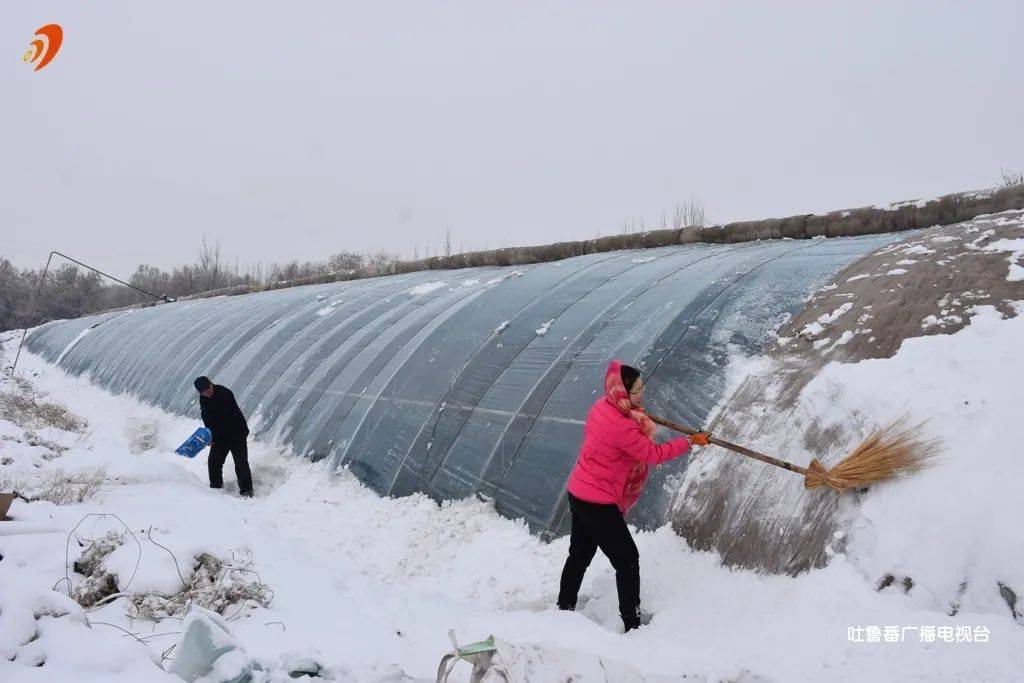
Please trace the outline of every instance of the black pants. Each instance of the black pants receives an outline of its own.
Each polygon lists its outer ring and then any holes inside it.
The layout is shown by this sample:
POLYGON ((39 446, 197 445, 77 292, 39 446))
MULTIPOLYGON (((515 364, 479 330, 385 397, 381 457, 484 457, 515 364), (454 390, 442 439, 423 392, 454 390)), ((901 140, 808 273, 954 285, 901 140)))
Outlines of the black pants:
POLYGON ((235 471, 239 486, 239 492, 243 495, 251 495, 253 491, 252 479, 247 457, 247 447, 246 437, 235 439, 215 439, 211 447, 208 460, 208 469, 211 488, 223 488, 223 466, 229 450, 233 458, 235 471))
POLYGON ((639 554, 621 512, 615 504, 598 504, 585 502, 568 493, 568 498, 571 511, 571 529, 569 553, 561 577, 558 605, 561 609, 574 610, 584 575, 598 548, 606 555, 615 570, 620 614, 627 631, 640 625, 640 595, 639 554))

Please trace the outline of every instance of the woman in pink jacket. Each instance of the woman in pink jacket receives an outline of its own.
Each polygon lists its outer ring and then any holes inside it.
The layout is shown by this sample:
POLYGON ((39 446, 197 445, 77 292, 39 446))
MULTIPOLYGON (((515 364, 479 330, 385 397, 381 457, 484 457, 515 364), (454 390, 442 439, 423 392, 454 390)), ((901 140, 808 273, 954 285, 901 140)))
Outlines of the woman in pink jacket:
POLYGON ((561 576, 558 606, 564 610, 574 610, 584 574, 599 547, 615 569, 620 613, 626 632, 640 626, 639 555, 624 518, 625 514, 638 500, 650 467, 683 455, 694 445, 706 446, 708 434, 702 433, 677 438, 661 445, 651 441, 656 427, 643 410, 643 381, 638 370, 614 360, 608 365, 604 385, 605 395, 592 406, 587 417, 581 450, 568 482, 568 497, 571 514, 570 552, 561 576))

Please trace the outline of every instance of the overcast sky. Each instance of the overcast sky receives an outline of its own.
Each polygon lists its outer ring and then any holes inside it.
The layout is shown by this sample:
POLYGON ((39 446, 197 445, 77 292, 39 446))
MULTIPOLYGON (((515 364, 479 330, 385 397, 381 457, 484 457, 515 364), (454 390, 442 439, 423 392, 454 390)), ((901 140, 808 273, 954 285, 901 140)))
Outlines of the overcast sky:
POLYGON ((916 198, 996 185, 1002 168, 1024 169, 1023 2, 748 2, 380 2, 74 2, 2 2, 0 21, 0 253, 22 266, 39 266, 52 248, 126 275, 140 262, 167 267, 193 260, 204 235, 239 263, 319 259, 341 249, 387 249, 411 257, 414 245, 440 247, 446 228, 466 250, 586 238, 618 231, 625 218, 643 218, 652 228, 676 201, 699 198, 715 222, 787 215, 916 198), (40 73, 20 60, 37 27, 53 21, 66 31, 62 52, 40 73))

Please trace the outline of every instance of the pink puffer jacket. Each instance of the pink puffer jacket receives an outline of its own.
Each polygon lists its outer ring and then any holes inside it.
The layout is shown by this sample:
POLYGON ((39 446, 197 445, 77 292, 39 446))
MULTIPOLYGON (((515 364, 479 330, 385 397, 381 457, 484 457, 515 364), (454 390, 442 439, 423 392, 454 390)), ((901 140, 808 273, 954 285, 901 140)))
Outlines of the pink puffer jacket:
POLYGON ((567 488, 572 495, 587 502, 606 504, 616 504, 623 513, 627 512, 638 500, 651 465, 656 465, 686 454, 691 444, 684 436, 662 444, 656 444, 650 439, 656 427, 642 410, 631 403, 621 379, 621 362, 614 360, 609 364, 605 379, 605 396, 594 403, 588 414, 584 429, 584 438, 578 459, 570 475, 567 488))

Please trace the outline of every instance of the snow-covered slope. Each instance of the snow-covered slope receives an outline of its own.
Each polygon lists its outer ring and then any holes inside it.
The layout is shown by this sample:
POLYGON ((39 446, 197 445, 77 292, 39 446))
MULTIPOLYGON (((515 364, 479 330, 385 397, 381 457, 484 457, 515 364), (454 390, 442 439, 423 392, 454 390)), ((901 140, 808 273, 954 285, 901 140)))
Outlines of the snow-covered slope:
MULTIPOLYGON (((33 495, 52 494, 61 469, 72 483, 99 479, 100 491, 76 504, 15 501, 12 522, 0 522, 0 675, 5 681, 173 681, 157 663, 178 637, 179 614, 156 621, 128 617, 131 596, 113 599, 85 615, 55 594, 85 582, 70 565, 107 531, 132 530, 119 549, 107 557, 122 592, 172 592, 193 579, 193 558, 205 552, 245 571, 232 576, 242 583, 251 570, 274 593, 267 607, 231 605, 225 611, 236 638, 279 681, 288 653, 313 655, 339 680, 432 680, 452 627, 464 641, 494 636, 628 662, 651 674, 690 675, 696 680, 866 681, 1019 680, 1024 634, 993 582, 1020 587, 1024 556, 1017 527, 1021 514, 1020 423, 1013 420, 1015 385, 1024 374, 1024 318, 1005 319, 984 308, 959 333, 909 340, 893 358, 827 367, 801 398, 821 412, 932 416, 931 428, 948 445, 945 459, 930 472, 875 488, 845 509, 847 536, 827 566, 793 578, 722 568, 717 554, 693 551, 667 527, 639 534, 644 609, 654 616, 638 633, 619 634, 613 574, 605 559, 597 557, 582 590, 586 601, 576 615, 552 610, 567 539, 543 544, 521 522, 505 519, 477 499, 438 505, 423 495, 382 499, 347 473, 336 476, 267 442, 251 444, 257 499, 238 499, 230 485, 226 494, 206 488, 204 457, 186 461, 171 452, 196 423, 113 395, 30 356, 22 361, 30 382, 89 422, 80 432, 0 421, 0 478, 33 495), (967 577, 958 612, 952 616, 944 593, 967 577), (876 591, 880 573, 894 573, 896 585, 876 591), (914 582, 908 594, 901 589, 904 575, 914 582)), ((3 392, 25 391, 7 381, 3 392)))
MULTIPOLYGON (((1014 280, 1018 240, 1024 239, 1024 211, 1010 211, 955 225, 918 231, 853 263, 812 296, 800 313, 777 330, 779 345, 734 374, 738 388, 725 403, 713 428, 720 436, 805 465, 815 456, 831 467, 872 431, 906 415, 911 425, 923 421, 948 446, 945 455, 955 461, 963 488, 999 490, 988 482, 991 470, 978 464, 1012 456, 1024 435, 1010 414, 1020 378, 1012 372, 1014 346, 990 345, 986 337, 1012 328, 1024 296, 1024 281, 1014 280), (982 316, 974 330, 963 335, 949 336, 972 322, 976 314, 982 316), (897 266, 906 274, 890 275, 897 266)), ((715 449, 708 453, 700 470, 691 469, 676 490, 674 526, 694 547, 718 551, 726 564, 794 574, 826 563, 845 528, 839 501, 855 500, 793 485, 793 474, 715 449)), ((922 587, 917 593, 935 589, 935 600, 952 608, 965 590, 1020 594, 1024 587, 1008 584, 1009 578, 985 577, 983 586, 971 583, 967 570, 952 585, 922 587)), ((881 584, 890 573, 915 580, 893 557, 891 566, 873 577, 881 584)), ((957 498, 957 514, 975 520, 968 498, 957 498)), ((1015 505, 1015 501, 995 497, 985 505, 1015 505)))

